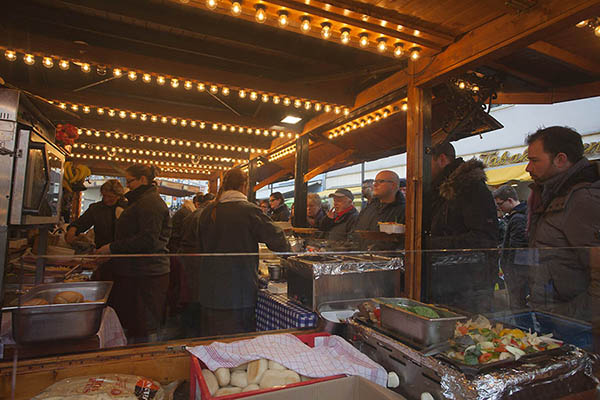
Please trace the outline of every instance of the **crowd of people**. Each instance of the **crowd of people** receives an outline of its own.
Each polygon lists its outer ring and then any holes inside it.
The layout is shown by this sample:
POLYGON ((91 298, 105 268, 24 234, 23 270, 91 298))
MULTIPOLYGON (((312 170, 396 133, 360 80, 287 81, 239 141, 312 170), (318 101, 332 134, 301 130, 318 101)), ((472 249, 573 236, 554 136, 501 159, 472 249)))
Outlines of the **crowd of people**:
MULTIPOLYGON (((595 253, 589 249, 600 244, 600 163, 588 161, 584 156, 581 136, 570 128, 552 127, 539 130, 527 138, 529 163, 527 169, 533 180, 528 201, 521 201, 512 185, 505 185, 492 192, 486 184, 485 167, 480 160, 464 160, 456 155, 454 147, 446 142, 431 148, 432 185, 424 190, 424 250, 444 249, 425 253, 423 275, 427 283, 424 295, 428 301, 451 305, 471 310, 490 311, 494 285, 501 271, 508 290, 512 308, 530 306, 587 320, 594 319, 592 310, 600 304, 600 271, 595 253), (499 239, 499 212, 506 227, 499 239)), ((136 257, 112 258, 101 267, 102 278, 115 281, 110 302, 117 312, 132 341, 152 339, 164 319, 170 290, 178 292, 188 333, 195 335, 212 335, 253 330, 258 284, 258 243, 264 243, 275 252, 288 252, 290 248, 284 232, 275 222, 289 221, 292 214, 280 192, 272 192, 269 199, 255 204, 246 199, 248 178, 240 168, 227 171, 217 194, 198 194, 171 216, 154 183, 157 171, 152 166, 134 165, 126 170, 127 194, 117 180, 109 180, 102 187, 103 201, 94 204, 67 229, 66 241, 74 241, 77 235, 94 226, 96 231, 96 253, 103 255, 136 255, 136 257)), ((384 170, 362 184, 361 191, 366 201, 359 213, 355 206, 355 195, 349 190, 341 187, 330 194, 333 205, 329 210, 318 194, 309 194, 307 200, 307 226, 316 228, 332 241, 356 239, 356 232, 378 231, 380 222, 405 223, 406 181, 392 171, 384 170)), ((361 240, 353 242, 362 250, 397 250, 403 243, 361 240)))

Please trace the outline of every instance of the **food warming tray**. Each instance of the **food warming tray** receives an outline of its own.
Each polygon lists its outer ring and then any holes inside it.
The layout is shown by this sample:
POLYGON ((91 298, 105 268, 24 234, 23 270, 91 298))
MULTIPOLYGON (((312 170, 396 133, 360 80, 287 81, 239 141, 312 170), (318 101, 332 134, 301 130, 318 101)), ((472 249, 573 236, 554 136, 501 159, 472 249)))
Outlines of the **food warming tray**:
POLYGON ((450 339, 453 335, 457 321, 465 320, 466 316, 460 315, 450 311, 434 306, 406 298, 378 298, 373 300, 380 305, 382 326, 408 338, 410 340, 424 347, 450 339), (401 307, 400 305, 409 307, 420 306, 427 307, 437 312, 441 318, 427 318, 413 313, 401 307))
POLYGON ((3 307, 3 311, 12 311, 12 332, 16 343, 27 343, 56 340, 75 339, 83 339, 95 335, 99 330, 103 311, 106 305, 113 283, 108 281, 96 281, 94 282, 82 282, 43 284, 36 286, 20 298, 20 302, 23 303, 34 298, 43 298, 51 304, 56 294, 63 291, 75 291, 81 293, 84 297, 85 302, 70 304, 54 304, 34 306, 3 307))

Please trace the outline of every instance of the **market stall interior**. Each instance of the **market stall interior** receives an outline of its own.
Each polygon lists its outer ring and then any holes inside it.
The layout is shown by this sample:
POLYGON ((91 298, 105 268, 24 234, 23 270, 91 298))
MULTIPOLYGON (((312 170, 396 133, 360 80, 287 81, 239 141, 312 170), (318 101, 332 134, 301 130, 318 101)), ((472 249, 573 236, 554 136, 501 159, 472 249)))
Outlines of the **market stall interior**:
MULTIPOLYGON (((7 3, 0 27, 0 189, 0 275, 2 289, 0 398, 46 398, 115 380, 134 392, 147 389, 165 396, 180 381, 188 381, 190 398, 223 395, 286 398, 286 391, 321 390, 333 394, 341 375, 360 375, 379 385, 379 396, 414 398, 548 398, 593 393, 597 385, 598 293, 594 292, 598 266, 597 242, 587 241, 577 248, 567 241, 553 249, 498 249, 482 229, 465 240, 454 229, 443 242, 431 239, 431 225, 440 221, 436 208, 428 191, 441 147, 468 137, 493 135, 503 125, 489 114, 493 106, 504 104, 546 104, 600 96, 600 0, 406 2, 283 0, 256 1, 136 0, 118 3, 89 0, 30 0, 7 3), (388 211, 371 211, 375 219, 361 225, 352 192, 341 187, 331 194, 334 210, 323 212, 331 224, 310 226, 307 181, 323 172, 406 152, 406 198, 398 190, 398 175, 376 178, 376 186, 395 186, 388 211), (171 215, 161 196, 157 178, 206 182, 215 199, 190 205, 189 216, 171 215), (257 189, 294 178, 294 207, 290 221, 274 223, 253 204, 257 189), (527 287, 529 300, 511 298, 500 278, 508 253, 533 277, 555 274, 551 289, 568 292, 556 302, 543 285, 527 287), (90 175, 117 180, 101 189, 103 199, 81 215, 81 194, 90 175), (567 260, 576 260, 566 276, 556 272, 567 260), (278 357, 279 344, 295 350, 278 357), (85 376, 78 384, 58 381, 85 376), (96 237, 83 234, 94 224, 96 237), (100 224, 109 239, 101 242, 100 224)), ((353 381, 355 395, 375 396, 369 387, 353 381)), ((284 207, 274 195, 270 207, 284 207)), ((465 214, 478 215, 480 209, 472 206, 465 214)))

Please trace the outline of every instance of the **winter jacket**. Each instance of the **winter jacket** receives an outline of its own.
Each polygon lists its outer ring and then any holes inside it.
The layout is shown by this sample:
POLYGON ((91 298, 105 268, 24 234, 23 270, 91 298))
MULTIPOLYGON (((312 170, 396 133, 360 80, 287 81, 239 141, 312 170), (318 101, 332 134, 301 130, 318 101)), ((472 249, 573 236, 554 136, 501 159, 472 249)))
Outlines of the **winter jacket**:
MULTIPOLYGON (((117 221, 115 229, 115 239, 110 245, 111 254, 160 254, 167 253, 167 244, 171 231, 171 225, 168 207, 161 198, 156 187, 152 185, 144 185, 125 194, 129 202, 129 206, 125 209, 117 221)), ((156 256, 150 257, 115 258, 119 266, 115 268, 115 274, 125 276, 156 276, 169 273, 170 269, 169 257, 156 256)))
MULTIPOLYGON (((406 203, 405 198, 401 191, 396 192, 395 200, 391 203, 381 203, 376 197, 364 207, 360 212, 353 230, 372 231, 379 231, 379 222, 390 222, 405 223, 405 211, 406 203)), ((398 244, 393 242, 381 242, 369 241, 358 238, 360 248, 364 250, 368 249, 375 250, 390 250, 398 247, 398 244)), ((400 247, 404 246, 401 243, 400 247)))
POLYGON ((600 163, 589 161, 583 158, 566 171, 548 180, 541 185, 533 184, 529 202, 529 242, 531 247, 537 248, 537 264, 532 267, 530 273, 531 298, 530 303, 535 308, 539 308, 588 320, 595 318, 593 308, 589 306, 590 299, 597 301, 600 297, 597 287, 598 282, 592 281, 591 276, 598 276, 598 260, 590 264, 590 251, 584 247, 600 247, 600 163), (544 249, 549 247, 558 249, 544 249))
POLYGON ((273 221, 278 222, 288 222, 290 219, 290 211, 288 207, 284 204, 282 203, 278 208, 274 209, 269 212, 269 215, 273 221))
POLYGON ((258 243, 265 243, 269 249, 279 252, 289 251, 289 245, 282 230, 254 204, 247 201, 244 194, 232 190, 223 192, 219 202, 212 202, 201 213, 198 231, 200 238, 200 248, 203 253, 252 253, 252 255, 230 256, 203 256, 199 261, 202 278, 198 285, 198 296, 203 307, 218 309, 238 309, 254 307, 256 302, 258 289, 258 243))
POLYGON ((117 217, 127 205, 126 199, 121 199, 113 206, 108 206, 102 201, 91 204, 88 208, 77 220, 70 224, 67 230, 72 227, 76 228, 76 235, 82 234, 94 226, 95 247, 98 248, 113 241, 115 236, 115 224, 117 217))
POLYGON ((342 241, 348 239, 348 235, 351 233, 359 214, 356 208, 352 207, 350 211, 347 212, 337 219, 331 219, 326 215, 322 220, 320 226, 320 231, 326 232, 326 236, 328 240, 337 241, 342 241))
POLYGON ((318 213, 317 214, 313 220, 309 217, 307 217, 307 220, 309 227, 319 229, 321 222, 325 216, 325 211, 324 213, 323 209, 319 209, 318 213))
MULTIPOLYGON (((430 249, 455 249, 496 248, 498 240, 498 227, 496 207, 492 194, 485 184, 486 178, 483 162, 473 159, 465 162, 460 157, 446 167, 434 181, 431 189, 426 195, 426 205, 432 218, 424 223, 430 230, 430 234, 425 245, 430 249)), ((485 251, 449 252, 427 252, 428 261, 426 265, 428 281, 427 298, 431 301, 452 305, 474 312, 485 312, 490 310, 494 275, 497 274, 497 252, 485 251)))
POLYGON ((172 227, 172 231, 168 246, 167 246, 170 252, 177 252, 179 248, 181 241, 184 229, 184 219, 191 214, 196 209, 191 201, 187 200, 173 216, 171 219, 172 227))
POLYGON ((516 264, 527 264, 527 257, 520 257, 523 253, 512 249, 525 248, 529 247, 527 232, 527 202, 522 202, 513 208, 505 218, 506 222, 506 231, 502 243, 502 247, 503 249, 502 254, 503 265, 507 263, 516 264))

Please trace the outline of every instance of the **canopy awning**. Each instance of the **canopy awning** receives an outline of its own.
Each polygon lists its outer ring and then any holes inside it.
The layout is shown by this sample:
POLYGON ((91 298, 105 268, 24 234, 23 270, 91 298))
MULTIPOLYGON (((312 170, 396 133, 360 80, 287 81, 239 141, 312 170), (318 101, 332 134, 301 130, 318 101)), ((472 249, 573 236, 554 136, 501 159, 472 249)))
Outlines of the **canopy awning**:
POLYGON ((486 169, 487 184, 493 186, 498 186, 510 181, 530 181, 531 179, 530 175, 526 170, 527 162, 522 164, 514 165, 502 167, 491 169, 486 169))

